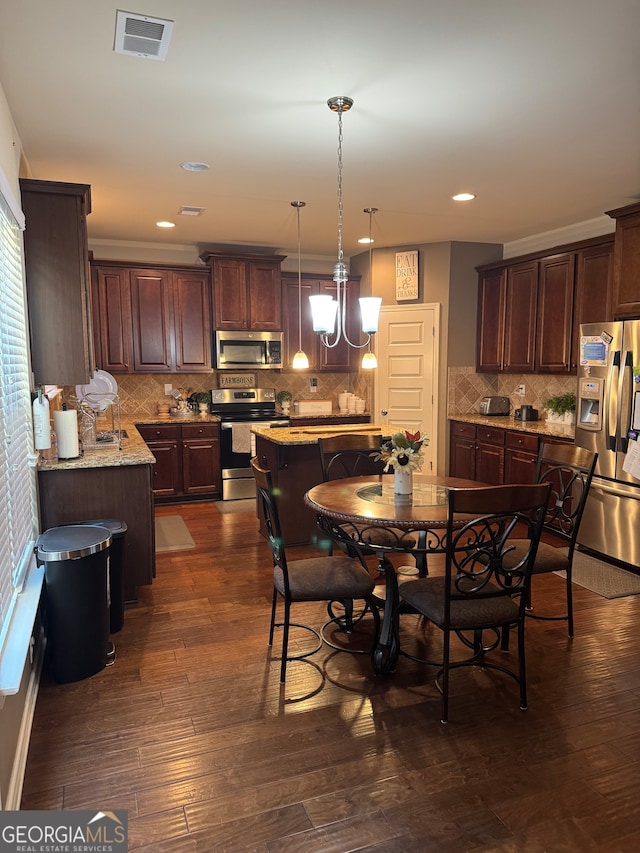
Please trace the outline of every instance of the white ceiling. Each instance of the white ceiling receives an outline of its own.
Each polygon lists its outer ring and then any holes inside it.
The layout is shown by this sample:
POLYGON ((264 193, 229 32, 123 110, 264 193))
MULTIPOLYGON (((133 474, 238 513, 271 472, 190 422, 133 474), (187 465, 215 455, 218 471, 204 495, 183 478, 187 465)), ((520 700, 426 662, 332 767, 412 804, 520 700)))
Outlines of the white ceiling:
POLYGON ((127 11, 175 21, 167 58, 164 62, 116 54, 113 48, 117 4, 106 0, 0 0, 0 77, 33 178, 91 184, 93 209, 88 223, 90 238, 192 245, 207 243, 250 244, 296 254, 295 199, 308 202, 301 215, 303 254, 335 257, 337 245, 337 116, 325 105, 330 96, 349 95, 356 103, 344 117, 344 255, 364 251, 355 241, 368 233, 367 206, 378 207, 373 229, 377 247, 452 240, 506 243, 601 216, 606 210, 635 202, 640 196, 640 0, 539 0, 535 4, 508 0, 244 0, 132 0, 127 11), (178 166, 184 160, 206 161, 212 168, 206 173, 188 173, 178 166), (462 190, 474 191, 478 198, 469 204, 453 203, 450 195, 462 190), (176 216, 182 205, 205 207, 201 217, 176 216), (163 233, 154 225, 159 218, 176 221, 176 228, 163 233))

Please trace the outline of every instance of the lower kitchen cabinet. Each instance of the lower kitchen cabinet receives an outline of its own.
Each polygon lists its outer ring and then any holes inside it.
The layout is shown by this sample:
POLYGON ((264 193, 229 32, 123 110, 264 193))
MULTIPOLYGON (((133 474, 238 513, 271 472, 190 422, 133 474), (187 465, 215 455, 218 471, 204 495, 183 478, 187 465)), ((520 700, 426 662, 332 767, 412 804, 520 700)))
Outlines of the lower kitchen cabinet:
POLYGON ((505 430, 491 427, 477 426, 476 431, 475 458, 475 479, 493 485, 500 485, 504 482, 504 454, 505 430))
POLYGON ((123 565, 125 602, 136 601, 138 586, 151 584, 155 573, 155 541, 151 466, 147 464, 99 468, 82 468, 71 470, 38 470, 38 484, 41 527, 43 531, 55 526, 97 519, 118 518, 126 523, 123 565))
POLYGON ((495 427, 490 427, 457 421, 450 421, 450 476, 476 480, 493 485, 535 482, 538 450, 541 441, 549 443, 571 443, 560 438, 495 427))
POLYGON ((153 469, 153 491, 157 503, 166 503, 199 498, 219 498, 221 493, 220 442, 220 424, 192 424, 138 424, 137 429, 156 459, 153 469))
POLYGON ((505 437, 504 479, 504 483, 536 483, 536 471, 539 443, 539 436, 518 432, 507 431, 505 437))

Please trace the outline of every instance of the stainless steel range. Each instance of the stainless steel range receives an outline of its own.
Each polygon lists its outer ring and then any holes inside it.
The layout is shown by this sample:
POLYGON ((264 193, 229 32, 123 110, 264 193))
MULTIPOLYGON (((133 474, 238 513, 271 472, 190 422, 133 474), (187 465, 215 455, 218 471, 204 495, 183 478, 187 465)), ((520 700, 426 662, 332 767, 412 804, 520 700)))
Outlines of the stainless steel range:
POLYGON ((223 500, 231 500, 255 497, 255 485, 250 464, 251 457, 255 455, 255 436, 250 432, 253 426, 269 427, 288 426, 289 418, 276 414, 276 389, 212 389, 211 394, 212 399, 210 411, 221 418, 221 446, 222 496, 223 500))

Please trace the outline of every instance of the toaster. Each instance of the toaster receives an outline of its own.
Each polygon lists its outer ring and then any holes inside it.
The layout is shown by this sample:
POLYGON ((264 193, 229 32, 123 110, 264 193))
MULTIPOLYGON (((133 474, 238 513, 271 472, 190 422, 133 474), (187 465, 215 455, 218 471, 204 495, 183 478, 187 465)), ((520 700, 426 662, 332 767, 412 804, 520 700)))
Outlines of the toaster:
POLYGON ((510 411, 510 399, 505 396, 486 396, 481 399, 479 407, 479 413, 482 415, 508 415, 510 411))

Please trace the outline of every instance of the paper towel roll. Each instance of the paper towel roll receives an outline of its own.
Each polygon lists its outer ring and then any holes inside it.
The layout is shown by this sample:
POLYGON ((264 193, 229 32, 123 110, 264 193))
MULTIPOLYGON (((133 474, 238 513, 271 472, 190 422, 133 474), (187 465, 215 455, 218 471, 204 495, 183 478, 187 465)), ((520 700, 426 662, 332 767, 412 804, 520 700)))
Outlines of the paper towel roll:
POLYGON ((58 459, 69 459, 79 457, 78 425, 77 410, 54 411, 54 429, 56 433, 58 445, 58 459))

